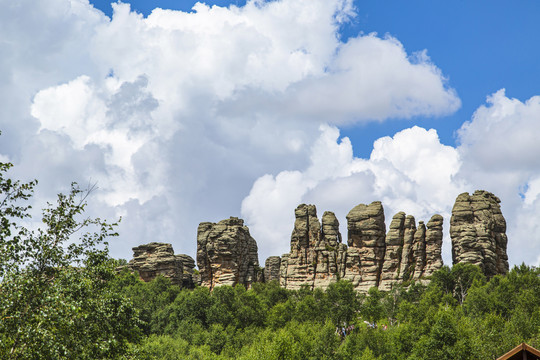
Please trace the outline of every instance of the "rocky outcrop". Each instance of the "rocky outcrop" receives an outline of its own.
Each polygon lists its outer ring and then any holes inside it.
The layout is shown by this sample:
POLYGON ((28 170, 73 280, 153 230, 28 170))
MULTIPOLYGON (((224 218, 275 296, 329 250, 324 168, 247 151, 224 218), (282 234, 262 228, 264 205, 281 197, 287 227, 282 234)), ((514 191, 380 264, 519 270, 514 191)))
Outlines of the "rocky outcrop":
POLYGON ((419 221, 418 226, 413 238, 413 245, 412 247, 414 268, 412 272, 412 280, 418 280, 422 277, 423 273, 426 263, 426 244, 425 239, 426 231, 426 227, 423 221, 419 221))
MULTIPOLYGON (((377 287, 379 282, 382 269, 385 252, 385 241, 386 231, 384 213, 381 202, 376 201, 368 205, 360 204, 355 207, 347 214, 348 244, 349 248, 347 253, 347 257, 351 256, 357 264, 352 264, 346 267, 344 278, 359 278, 358 284, 355 284, 355 289, 361 291, 366 292, 372 287, 377 287)), ((347 265, 351 263, 347 258, 347 265)))
POLYGON ((403 212, 398 212, 393 218, 391 222, 389 231, 386 237, 386 246, 384 259, 380 278, 379 289, 386 291, 390 290, 394 284, 401 281, 400 277, 402 254, 404 243, 406 214, 403 212))
MULTIPOLYGON (((288 289, 299 289, 303 286, 325 289, 340 278, 351 281, 355 290, 366 293, 372 286, 388 292, 397 284, 409 281, 428 282, 430 276, 442 266, 443 216, 433 215, 426 225, 420 220, 417 225, 414 217, 401 212, 394 215, 386 234, 385 219, 382 203, 376 201, 368 205, 362 204, 356 206, 347 215, 347 244, 343 244, 338 221, 334 213, 326 211, 319 222, 316 206, 301 204, 295 210, 295 222, 291 237, 291 251, 281 257, 273 256, 266 259, 264 273, 258 267, 257 245, 242 220, 234 217, 215 223, 204 222, 199 225, 197 237, 197 260, 199 271, 196 276, 194 271, 195 261, 187 255, 174 255, 171 244, 151 243, 134 248, 134 257, 127 266, 132 270, 137 271, 144 281, 149 281, 160 275, 167 277, 174 283, 186 287, 192 287, 197 283, 212 289, 216 286, 242 284, 248 288, 255 281, 279 281, 280 285, 288 289)), ((477 191, 472 195, 465 193, 459 195, 452 211, 450 233, 452 240, 453 263, 468 263, 480 266, 488 277, 506 273, 508 269, 506 223, 500 208, 500 200, 490 192, 477 191)))
POLYGON ((133 258, 128 264, 128 268, 132 271, 136 271, 142 280, 146 282, 151 281, 160 275, 170 279, 173 284, 191 288, 193 284, 192 276, 195 265, 194 261, 189 255, 175 255, 171 244, 154 242, 147 244, 132 248, 134 253, 133 258))
POLYGON ((506 251, 507 246, 506 223, 500 208, 500 199, 491 193, 479 190, 470 195, 464 192, 458 196, 452 210, 452 215, 450 223, 450 234, 452 242, 452 252, 453 264, 466 263, 480 266, 486 276, 491 277, 498 274, 504 274, 508 272, 508 259, 506 251))
POLYGON ((291 252, 282 256, 280 268, 280 285, 288 289, 297 289, 304 284, 312 287, 325 288, 339 279, 350 280, 357 291, 366 292, 373 286, 385 291, 389 290, 396 284, 404 281, 424 279, 442 266, 441 250, 442 244, 442 217, 435 214, 428 223, 428 230, 422 221, 417 230, 414 217, 401 212, 393 217, 388 234, 386 232, 383 208, 381 202, 374 202, 368 205, 361 204, 352 209, 347 216, 348 245, 342 244, 338 221, 333 212, 325 212, 322 218, 322 225, 319 223, 315 206, 302 204, 295 209, 296 222, 291 238, 291 252))
POLYGON ((284 276, 285 286, 290 289, 299 289, 302 285, 306 284, 312 287, 314 280, 316 260, 316 255, 315 248, 320 244, 320 230, 321 226, 317 216, 315 205, 300 204, 295 211, 295 222, 293 231, 291 237, 291 250, 286 262, 286 270, 284 276))
POLYGON ((329 211, 325 211, 322 218, 322 223, 320 240, 315 249, 315 274, 313 286, 320 288, 325 289, 332 283, 338 280, 339 255, 338 255, 341 244, 341 235, 339 229, 339 223, 334 213, 329 211))
POLYGON ((248 227, 244 225, 243 220, 235 217, 215 223, 204 222, 199 225, 197 235, 197 263, 199 270, 201 285, 212 289, 216 286, 242 284, 248 288, 257 279, 258 259, 258 251, 256 242, 250 235, 248 227))
POLYGON ((402 281, 411 281, 415 266, 415 260, 414 256, 413 249, 414 236, 416 232, 416 227, 415 218, 411 215, 407 215, 404 222, 403 241, 403 246, 401 254, 399 277, 402 281))
POLYGON ((280 276, 281 258, 278 256, 270 256, 270 257, 266 259, 265 263, 264 274, 264 281, 267 282, 273 281, 275 280, 279 282, 280 276))
POLYGON ((317 217, 316 207, 312 205, 300 204, 295 211, 295 225, 291 237, 291 252, 282 256, 281 263, 280 281, 281 285, 289 289, 299 289, 303 284, 311 287, 326 288, 330 284, 338 280, 338 261, 341 238, 339 230, 339 223, 333 212, 325 212, 322 218, 322 226, 317 217))
POLYGON ((182 286, 188 288, 193 288, 197 282, 197 279, 194 277, 195 261, 191 256, 184 254, 179 254, 181 255, 176 255, 177 259, 182 262, 183 267, 182 286))
POLYGON ((431 276, 435 271, 441 268, 443 264, 442 257, 443 228, 443 216, 436 214, 431 217, 426 226, 425 250, 426 256, 425 268, 423 269, 422 276, 427 277, 431 276))

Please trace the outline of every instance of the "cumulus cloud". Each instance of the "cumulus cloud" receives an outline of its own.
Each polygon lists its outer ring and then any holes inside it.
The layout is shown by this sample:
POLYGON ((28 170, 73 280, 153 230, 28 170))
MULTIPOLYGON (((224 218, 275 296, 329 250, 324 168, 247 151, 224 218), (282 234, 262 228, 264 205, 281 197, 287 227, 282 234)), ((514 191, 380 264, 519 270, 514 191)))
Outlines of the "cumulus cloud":
MULTIPOLYGON (((462 164, 456 148, 441 144, 436 131, 415 127, 401 131, 392 137, 386 137, 376 140, 370 159, 354 158, 351 144, 348 138, 339 139, 339 130, 335 127, 321 126, 320 135, 311 148, 310 165, 302 171, 282 171, 276 176, 266 175, 258 179, 242 204, 242 214, 251 226, 252 233, 260 242, 263 253, 288 250, 290 232, 294 223, 294 207, 303 202, 317 204, 321 216, 324 210, 334 211, 340 220, 342 233, 346 233, 345 215, 357 204, 381 200, 385 208, 385 215, 388 220, 400 210, 415 216, 417 220, 427 220, 436 213, 442 214, 448 223, 454 199, 464 188, 464 183, 454 179, 462 164)), ((451 258, 446 250, 446 262, 451 258)))
POLYGON ((540 190, 540 161, 537 155, 540 151, 537 135, 540 131, 540 96, 534 96, 523 102, 517 99, 507 97, 504 88, 487 97, 487 103, 478 108, 470 121, 464 123, 458 133, 459 146, 458 150, 463 160, 463 165, 459 176, 465 179, 476 189, 485 189, 491 191, 502 199, 501 206, 507 221, 508 228, 510 261, 516 263, 539 264, 537 259, 540 248, 540 190))
MULTIPOLYGON (((299 200, 312 198, 331 199, 345 198, 344 188, 362 192, 373 191, 388 198, 406 192, 421 198, 421 191, 411 190, 454 175, 451 171, 429 177, 417 169, 400 169, 389 154, 383 139, 376 159, 354 159, 349 139, 340 139, 338 129, 321 123, 337 124, 422 115, 443 115, 459 108, 459 99, 438 69, 424 53, 408 54, 397 39, 370 34, 352 37, 345 43, 338 38, 341 25, 355 16, 351 0, 312 0, 248 1, 244 7, 211 7, 198 2, 191 12, 155 9, 147 18, 130 10, 129 3, 113 3, 113 16, 109 19, 84 0, 53 0, 46 4, 25 0, 4 4, 0 22, 0 72, 6 80, 0 84, 0 94, 7 105, 0 110, 0 127, 3 131, 0 153, 16 163, 18 175, 24 179, 39 177, 41 189, 36 200, 50 199, 72 181, 98 181, 97 205, 88 209, 98 215, 124 216, 119 238, 112 247, 114 257, 129 257, 131 246, 151 241, 170 241, 178 252, 195 253, 196 226, 202 221, 216 221, 241 212, 241 199, 252 193, 242 204, 252 220, 274 215, 281 225, 299 200), (267 210, 257 208, 256 194, 269 193, 267 210), (388 176, 404 180, 404 184, 385 184, 381 179, 388 176), (278 215, 273 209, 281 202, 294 205, 278 215)), ((267 229, 272 239, 278 239, 284 231, 279 227, 267 229)), ((442 151, 441 158, 455 168, 458 161, 442 151)), ((416 136, 428 139, 437 135, 419 132, 416 136)), ((438 146, 428 141, 423 146, 438 146)))
POLYGON ((490 190, 500 198, 503 214, 507 221, 509 263, 539 265, 540 237, 540 168, 536 154, 540 153, 540 144, 535 137, 540 131, 540 97, 534 96, 525 101, 506 97, 504 89, 487 97, 486 105, 480 105, 470 120, 465 122, 457 133, 459 145, 454 147, 441 144, 434 129, 427 130, 416 126, 397 133, 392 137, 384 137, 375 141, 369 159, 354 158, 351 143, 346 138, 340 139, 337 127, 321 126, 319 139, 313 142, 309 165, 294 171, 279 172, 276 176, 266 175, 257 180, 243 203, 242 214, 248 221, 255 237, 262 240, 263 253, 287 252, 294 217, 293 208, 303 202, 317 205, 320 217, 325 210, 335 211, 340 221, 342 233, 346 233, 345 214, 357 204, 380 200, 384 203, 387 225, 395 212, 402 211, 414 215, 417 220, 427 220, 436 212, 445 217, 443 255, 445 263, 451 264, 449 229, 451 209, 457 195, 465 191, 471 193, 478 189, 490 190))

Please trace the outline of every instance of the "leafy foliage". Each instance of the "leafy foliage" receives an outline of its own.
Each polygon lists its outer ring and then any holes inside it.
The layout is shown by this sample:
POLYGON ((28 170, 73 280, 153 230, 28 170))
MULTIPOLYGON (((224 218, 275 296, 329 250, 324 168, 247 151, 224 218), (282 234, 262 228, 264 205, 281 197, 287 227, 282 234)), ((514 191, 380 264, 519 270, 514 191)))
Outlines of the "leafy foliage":
POLYGON ((114 229, 116 225, 97 219, 83 217, 87 197, 91 190, 83 191, 73 182, 69 195, 59 194, 56 204, 49 204, 43 211, 43 228, 30 231, 16 222, 29 217, 28 211, 30 207, 22 204, 31 197, 37 182, 21 183, 5 177, 12 164, 0 163, 0 259, 0 359, 104 359, 125 357, 130 342, 137 342, 140 336, 138 310, 133 306, 133 302, 108 285, 115 276, 115 263, 108 255, 106 238, 117 235, 114 229), (94 229, 78 236, 84 229, 94 229))
POLYGON ((127 293, 146 294, 143 299, 139 296, 136 302, 144 313, 144 308, 151 308, 149 323, 154 324, 148 336, 136 349, 142 359, 404 359, 462 359, 495 358, 524 341, 538 347, 540 340, 540 270, 524 266, 516 267, 507 276, 497 276, 487 282, 479 268, 471 265, 457 265, 452 268, 444 267, 433 275, 431 283, 427 286, 417 283, 394 287, 390 292, 383 292, 373 287, 367 295, 356 294, 349 282, 341 280, 332 285, 325 291, 306 287, 296 291, 282 289, 276 282, 254 284, 253 288, 221 286, 211 292, 204 288, 173 290, 178 295, 159 298, 153 290, 159 282, 162 293, 164 284, 170 289, 176 289, 165 279, 159 278, 149 283, 139 282, 135 275, 126 272, 119 275, 116 284, 131 284, 121 288, 127 293), (348 328, 345 336, 340 332, 342 328, 348 328))

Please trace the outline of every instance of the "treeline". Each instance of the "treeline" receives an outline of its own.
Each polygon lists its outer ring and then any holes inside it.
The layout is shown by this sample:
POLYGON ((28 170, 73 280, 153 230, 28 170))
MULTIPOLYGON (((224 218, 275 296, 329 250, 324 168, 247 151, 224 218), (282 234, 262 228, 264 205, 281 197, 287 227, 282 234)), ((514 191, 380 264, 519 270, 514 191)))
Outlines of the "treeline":
POLYGON ((109 284, 134 302, 134 306, 140 310, 144 338, 131 348, 135 357, 142 359, 411 359, 494 359, 524 341, 534 346, 540 345, 540 270, 523 265, 514 268, 505 276, 497 276, 487 281, 477 266, 458 264, 452 268, 444 267, 434 274, 428 287, 415 283, 401 285, 386 293, 373 288, 367 295, 356 294, 348 281, 339 281, 325 290, 303 288, 297 291, 283 290, 276 282, 254 284, 252 289, 247 290, 242 286, 219 286, 211 292, 206 288, 199 287, 193 290, 182 290, 162 277, 148 283, 140 282, 136 276, 124 271, 109 284))

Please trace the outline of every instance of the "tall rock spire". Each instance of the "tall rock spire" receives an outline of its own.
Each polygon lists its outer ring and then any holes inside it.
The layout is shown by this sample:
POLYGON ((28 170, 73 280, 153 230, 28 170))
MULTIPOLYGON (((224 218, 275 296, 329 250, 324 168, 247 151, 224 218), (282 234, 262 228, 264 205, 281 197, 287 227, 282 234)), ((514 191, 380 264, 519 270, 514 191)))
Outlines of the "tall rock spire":
POLYGON ((506 223, 500 208, 500 199, 490 192, 478 190, 472 194, 463 193, 458 196, 454 205, 450 225, 450 234, 452 242, 452 252, 453 264, 466 263, 480 266, 486 276, 491 277, 495 275, 507 273, 509 269, 507 251, 506 223))

